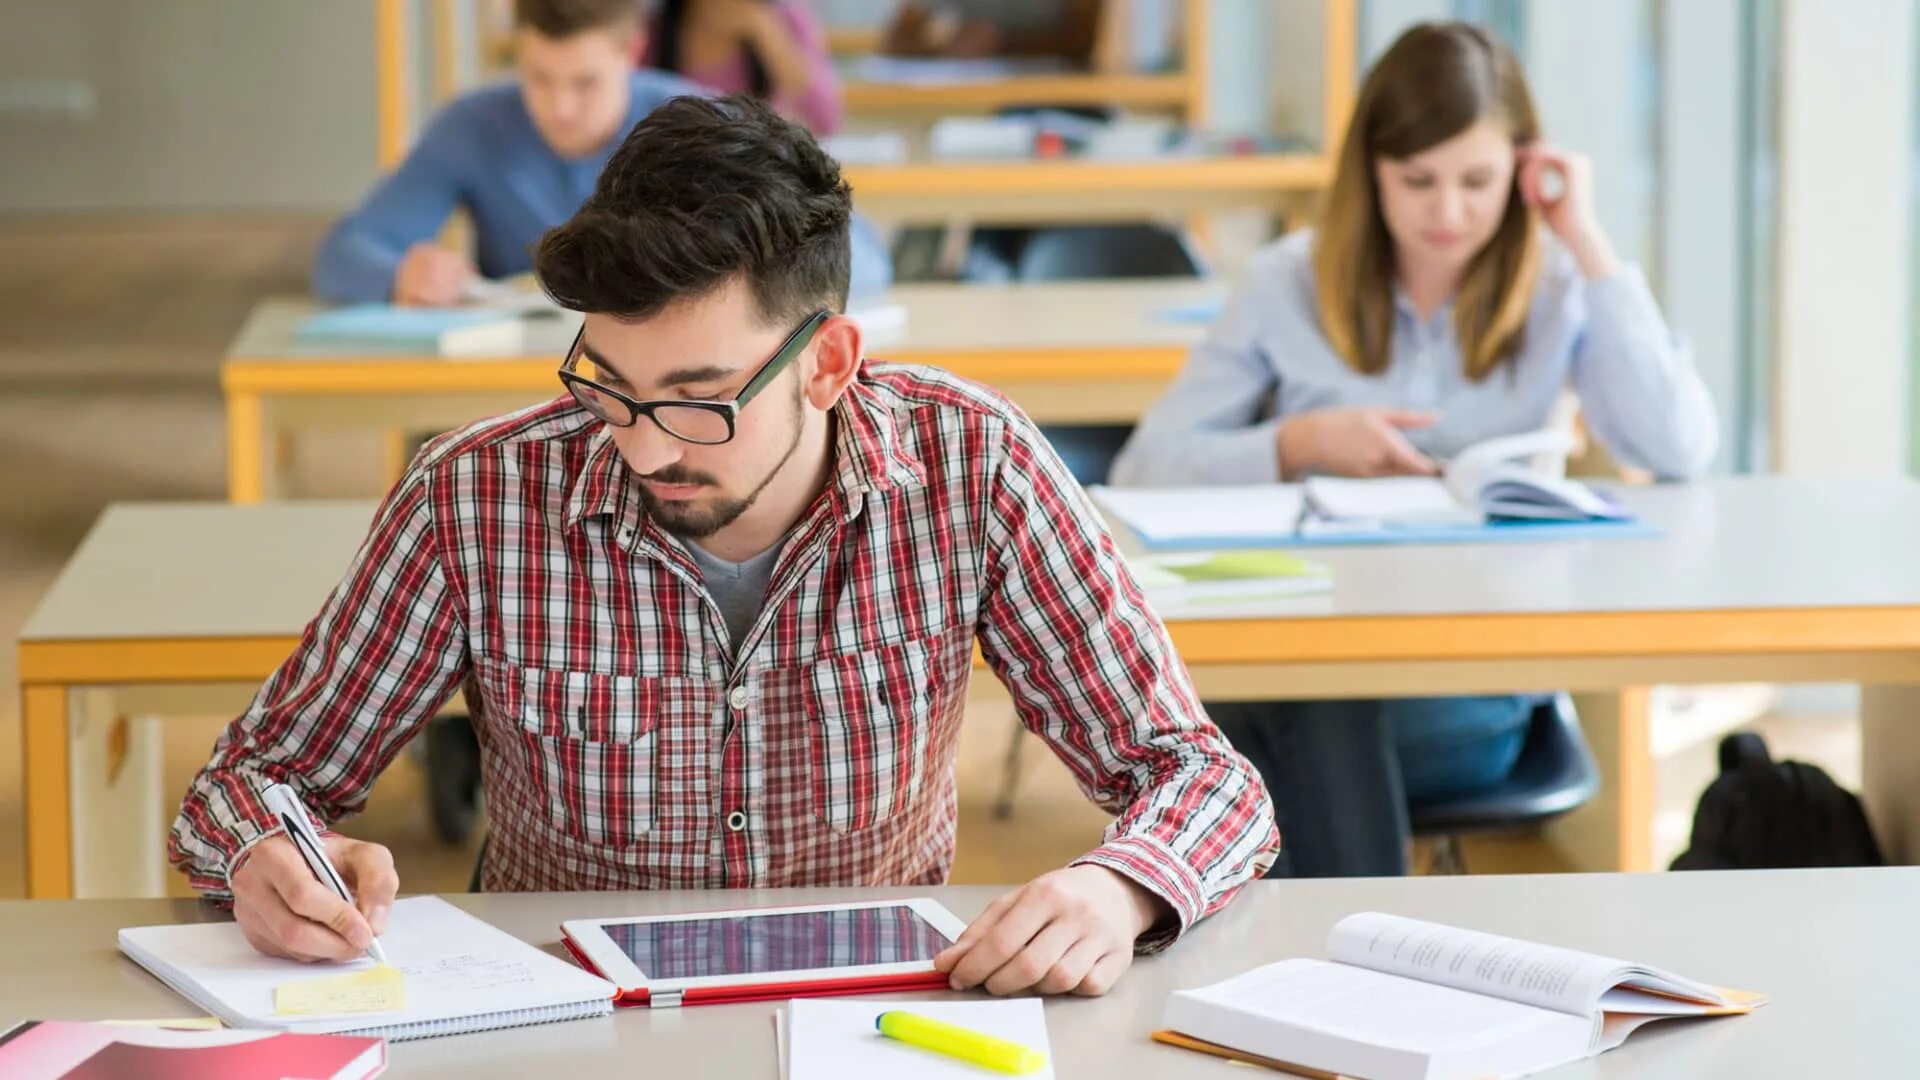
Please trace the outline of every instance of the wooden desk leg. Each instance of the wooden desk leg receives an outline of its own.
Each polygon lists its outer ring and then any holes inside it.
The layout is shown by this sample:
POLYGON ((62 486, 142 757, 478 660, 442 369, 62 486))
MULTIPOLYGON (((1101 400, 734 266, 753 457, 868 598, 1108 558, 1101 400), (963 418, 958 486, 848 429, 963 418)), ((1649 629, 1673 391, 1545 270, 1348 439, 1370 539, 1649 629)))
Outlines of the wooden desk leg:
POLYGON ((1575 694, 1574 699, 1584 731, 1602 774, 1601 789, 1589 803, 1548 826, 1548 839, 1581 871, 1651 871, 1655 781, 1650 739, 1650 687, 1634 687, 1607 694, 1575 694))
POLYGON ((69 749, 69 694, 66 686, 27 686, 23 692, 22 730, 24 771, 27 874, 27 895, 35 900, 72 897, 72 834, 69 749))
POLYGON ((265 496, 267 462, 265 458, 266 446, 261 400, 257 395, 229 393, 227 404, 227 452, 229 500, 237 504, 255 504, 261 502, 265 496))
POLYGON ((399 428, 389 428, 382 431, 383 463, 383 493, 392 489, 402 477, 411 459, 411 442, 407 430, 399 428))
POLYGON ((1879 845, 1889 863, 1906 865, 1920 861, 1920 686, 1862 686, 1861 701, 1863 799, 1879 845))

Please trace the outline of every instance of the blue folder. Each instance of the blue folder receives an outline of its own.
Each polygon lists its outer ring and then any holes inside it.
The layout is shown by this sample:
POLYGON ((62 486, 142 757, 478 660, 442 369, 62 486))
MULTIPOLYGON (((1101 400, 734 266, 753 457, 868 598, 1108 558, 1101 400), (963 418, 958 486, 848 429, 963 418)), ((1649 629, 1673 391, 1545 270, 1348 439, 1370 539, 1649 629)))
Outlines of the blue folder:
POLYGON ((1225 299, 1220 297, 1211 297, 1187 303, 1168 306, 1156 310, 1151 314, 1154 320, 1165 323, 1182 324, 1209 324, 1217 320, 1224 309, 1225 299))
POLYGON ((431 353, 437 349, 443 334, 449 331, 512 319, 512 314, 490 309, 405 307, 383 304, 359 304, 315 313, 302 320, 294 331, 295 342, 302 345, 350 345, 364 347, 393 347, 431 353))

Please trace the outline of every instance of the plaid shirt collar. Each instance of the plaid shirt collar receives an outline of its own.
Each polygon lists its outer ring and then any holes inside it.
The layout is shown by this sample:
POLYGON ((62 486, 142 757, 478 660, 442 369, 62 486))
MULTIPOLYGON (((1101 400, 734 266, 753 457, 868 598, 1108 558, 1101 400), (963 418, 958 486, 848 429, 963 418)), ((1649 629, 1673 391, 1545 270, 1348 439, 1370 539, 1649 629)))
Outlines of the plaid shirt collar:
MULTIPOLYGON (((871 383, 856 378, 833 409, 835 450, 832 482, 844 520, 850 520, 860 512, 867 495, 923 486, 927 480, 925 465, 902 443, 895 415, 871 383)), ((571 530, 589 518, 605 516, 639 531, 645 514, 631 471, 618 452, 608 425, 601 423, 590 437, 587 451, 568 498, 564 526, 571 530)))

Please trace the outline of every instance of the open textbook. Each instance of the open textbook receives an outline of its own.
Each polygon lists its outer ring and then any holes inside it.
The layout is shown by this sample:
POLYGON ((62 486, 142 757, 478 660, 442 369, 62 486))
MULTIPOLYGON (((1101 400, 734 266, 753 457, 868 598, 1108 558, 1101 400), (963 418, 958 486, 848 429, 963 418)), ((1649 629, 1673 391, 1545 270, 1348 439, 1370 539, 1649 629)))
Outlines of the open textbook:
POLYGON ((1166 488, 1091 487, 1090 492, 1100 507, 1130 530, 1145 550, 1157 552, 1245 548, 1411 543, 1534 541, 1642 537, 1659 534, 1612 497, 1561 475, 1572 437, 1560 431, 1542 431, 1477 443, 1446 463, 1442 477, 1339 478, 1314 476, 1303 482, 1166 488))
POLYGON ((1445 463, 1441 477, 1399 477, 1364 479, 1314 477, 1306 481, 1304 495, 1312 514, 1334 528, 1414 524, 1476 524, 1498 518, 1555 521, 1621 521, 1631 516, 1618 502, 1563 474, 1564 460, 1575 444, 1570 434, 1549 430, 1493 439, 1470 446, 1445 463))
POLYGON ((1758 995, 1707 986, 1651 967, 1576 951, 1379 913, 1360 913, 1341 920, 1328 935, 1327 960, 1295 959, 1267 965, 1219 983, 1171 995, 1156 1040, 1226 1056, 1371 1080, 1432 1080, 1522 1076, 1611 1050, 1641 1025, 1662 1018, 1743 1014, 1766 1002, 1758 995))

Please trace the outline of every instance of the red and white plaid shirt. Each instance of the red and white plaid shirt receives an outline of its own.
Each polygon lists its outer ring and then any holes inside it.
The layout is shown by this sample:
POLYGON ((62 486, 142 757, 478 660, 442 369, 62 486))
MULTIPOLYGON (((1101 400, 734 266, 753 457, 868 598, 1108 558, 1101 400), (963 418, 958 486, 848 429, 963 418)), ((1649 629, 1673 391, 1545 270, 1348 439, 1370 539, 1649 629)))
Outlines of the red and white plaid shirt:
POLYGON ((1020 717, 1069 767, 1087 797, 1118 815, 1099 846, 1078 861, 1111 867, 1165 898, 1186 929, 1271 862, 1278 840, 1262 782, 1205 717, 1183 667, 1089 502, 1033 425, 999 395, 933 369, 869 365, 837 405, 832 478, 779 553, 762 613, 737 650, 683 543, 650 521, 604 425, 566 398, 470 426, 430 444, 385 501, 345 579, 246 713, 228 728, 190 789, 171 835, 171 856, 203 891, 223 896, 233 858, 274 827, 257 794, 273 781, 292 783, 326 822, 360 810, 378 774, 450 695, 467 683, 482 752, 490 832, 483 882, 491 890, 673 889, 941 883, 950 871, 956 827, 955 755, 975 643, 1016 702, 1020 717))

